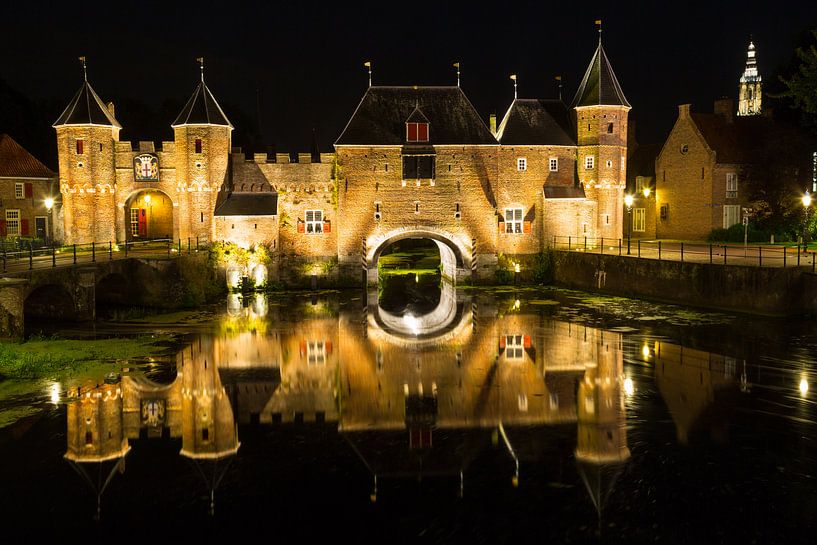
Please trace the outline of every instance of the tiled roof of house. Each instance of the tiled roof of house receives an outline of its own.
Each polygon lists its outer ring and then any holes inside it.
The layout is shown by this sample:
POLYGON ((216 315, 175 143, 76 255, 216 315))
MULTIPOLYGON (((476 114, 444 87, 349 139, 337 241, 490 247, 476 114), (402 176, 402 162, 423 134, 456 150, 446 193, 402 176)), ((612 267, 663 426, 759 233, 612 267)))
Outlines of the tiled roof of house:
POLYGON ((709 146, 716 154, 717 163, 735 164, 751 162, 752 150, 763 140, 763 134, 768 132, 772 129, 774 122, 770 117, 762 116, 737 117, 730 122, 724 115, 704 113, 690 113, 691 117, 709 146))
POLYGON ((406 143, 406 121, 418 107, 429 123, 429 144, 434 145, 462 145, 497 144, 496 140, 473 106, 459 87, 400 87, 375 86, 368 88, 356 110, 335 145, 402 145, 406 143))
POLYGON ((561 100, 527 99, 515 99, 506 113, 497 132, 497 140, 504 145, 548 145, 575 146, 574 131, 567 108, 561 100))
POLYGON ((53 178, 57 175, 32 155, 7 134, 2 134, 0 137, 0 177, 21 178, 53 178))
POLYGON ((571 105, 573 107, 601 105, 620 105, 630 107, 630 103, 626 99, 600 41, 597 49, 584 76, 571 105))
POLYGON ((117 127, 122 128, 121 124, 117 121, 90 85, 87 79, 52 126, 56 127, 66 125, 96 125, 117 127))

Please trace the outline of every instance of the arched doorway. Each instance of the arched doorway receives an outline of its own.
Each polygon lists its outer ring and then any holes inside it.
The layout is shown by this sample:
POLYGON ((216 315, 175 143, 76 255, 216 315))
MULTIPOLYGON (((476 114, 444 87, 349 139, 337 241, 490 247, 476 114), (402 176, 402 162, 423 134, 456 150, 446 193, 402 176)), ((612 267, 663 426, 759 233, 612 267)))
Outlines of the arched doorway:
POLYGON ((159 239, 172 239, 174 235, 173 224, 173 203, 171 198, 163 192, 155 189, 145 189, 137 192, 130 196, 126 202, 124 212, 126 237, 128 241, 141 241, 159 239))

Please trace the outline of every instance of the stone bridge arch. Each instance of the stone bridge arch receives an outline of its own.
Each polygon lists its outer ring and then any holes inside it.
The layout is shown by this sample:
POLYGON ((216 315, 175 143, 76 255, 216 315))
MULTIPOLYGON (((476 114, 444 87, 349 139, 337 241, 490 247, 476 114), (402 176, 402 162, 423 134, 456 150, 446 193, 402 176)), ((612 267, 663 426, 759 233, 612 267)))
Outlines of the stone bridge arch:
POLYGON ((367 284, 376 285, 378 281, 378 273, 377 264, 383 250, 393 243, 402 240, 411 238, 432 240, 438 247, 443 270, 442 271, 443 277, 455 283, 471 276, 471 250, 469 242, 459 236, 445 230, 433 227, 404 227, 389 231, 383 234, 370 236, 366 243, 367 251, 365 258, 367 269, 367 284))

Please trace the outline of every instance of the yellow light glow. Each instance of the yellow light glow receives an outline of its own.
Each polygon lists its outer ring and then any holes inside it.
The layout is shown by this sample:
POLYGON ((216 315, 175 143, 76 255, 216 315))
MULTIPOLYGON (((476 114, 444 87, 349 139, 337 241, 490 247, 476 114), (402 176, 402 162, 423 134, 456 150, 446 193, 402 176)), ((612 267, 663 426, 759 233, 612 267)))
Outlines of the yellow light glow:
POLYGON ((632 206, 634 199, 633 195, 629 194, 625 195, 624 200, 625 204, 628 208, 632 206))
POLYGON ((626 377, 624 380, 623 384, 625 393, 628 397, 633 395, 635 390, 633 381, 630 377, 626 377))
POLYGON ((54 199, 51 197, 49 197, 45 199, 44 203, 47 210, 50 211, 52 208, 54 204, 54 199))
POLYGON ((812 199, 811 195, 807 191, 803 197, 801 199, 804 206, 804 207, 808 207, 811 205, 812 199))
POLYGON ((415 283, 419 283, 419 274, 416 273, 415 276, 415 283))
POLYGON ((519 310, 521 306, 521 304, 520 300, 516 299, 514 303, 514 308, 515 310, 519 310))
POLYGON ((519 263, 515 263, 514 266, 515 273, 519 273, 521 269, 519 263))
POLYGON ((649 359, 650 355, 650 351, 649 347, 647 343, 645 343, 642 348, 642 355, 645 360, 649 359))
POLYGON ((50 400, 52 404, 57 405, 59 404, 61 390, 60 389, 60 383, 53 383, 50 387, 50 400))
POLYGON ((643 194, 645 198, 649 198, 649 197, 651 193, 651 188, 649 187, 645 187, 643 190, 643 194))
POLYGON ((800 381, 799 386, 799 390, 801 394, 801 395, 805 396, 808 392, 809 388, 809 384, 805 377, 802 377, 800 381))
POLYGON ((147 204, 149 204, 151 201, 151 196, 150 194, 146 194, 144 198, 144 202, 147 204))

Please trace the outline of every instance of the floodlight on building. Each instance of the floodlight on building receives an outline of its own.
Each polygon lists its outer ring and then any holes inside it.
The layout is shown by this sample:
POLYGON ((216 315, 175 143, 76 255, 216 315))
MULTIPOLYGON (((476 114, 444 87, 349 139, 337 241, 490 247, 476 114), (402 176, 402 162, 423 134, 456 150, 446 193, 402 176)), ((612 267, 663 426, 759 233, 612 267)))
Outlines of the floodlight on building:
POLYGON ((53 207, 54 203, 54 199, 51 197, 47 197, 44 202, 46 209, 50 212, 53 207))
POLYGON ((150 204, 151 200, 151 196, 150 194, 146 194, 144 198, 144 202, 147 204, 150 204))

